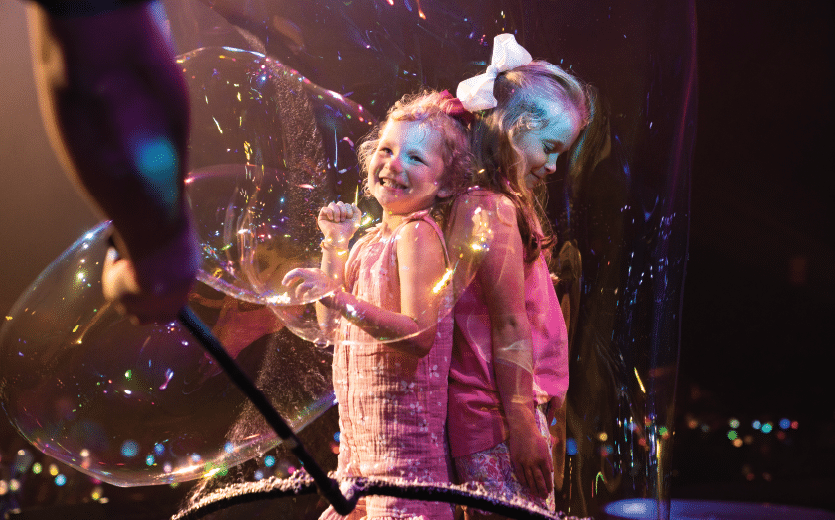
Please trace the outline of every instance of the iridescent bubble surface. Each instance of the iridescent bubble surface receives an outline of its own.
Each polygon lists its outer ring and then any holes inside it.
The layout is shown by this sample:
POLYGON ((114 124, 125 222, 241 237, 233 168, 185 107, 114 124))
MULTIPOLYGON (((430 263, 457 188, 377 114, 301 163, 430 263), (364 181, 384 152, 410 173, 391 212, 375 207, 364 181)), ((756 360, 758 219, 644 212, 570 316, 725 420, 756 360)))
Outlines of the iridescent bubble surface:
POLYGON ((386 0, 342 2, 316 0, 212 1, 211 7, 188 0, 166 0, 173 33, 183 52, 206 45, 232 45, 264 53, 303 74, 313 82, 360 103, 379 118, 394 100, 423 86, 454 91, 458 82, 484 70, 494 35, 509 31, 535 57, 559 64, 597 87, 599 132, 588 136, 576 170, 568 172, 564 164, 549 185, 549 212, 561 237, 552 271, 559 275, 558 292, 569 328, 571 347, 571 378, 558 457, 558 508, 575 515, 598 514, 603 504, 623 498, 665 498, 669 485, 681 296, 689 225, 689 173, 695 122, 695 18, 693 2, 631 1, 618 3, 567 1, 386 0))
MULTIPOLYGON (((599 92, 598 133, 589 136, 576 170, 561 170, 549 186, 550 214, 560 234, 559 263, 553 265, 571 340, 571 380, 557 461, 558 473, 558 508, 574 515, 600 514, 603 504, 626 497, 665 499, 669 487, 681 293, 684 276, 689 218, 689 170, 694 130, 696 76, 693 2, 635 0, 614 4, 580 1, 379 0, 334 2, 327 0, 265 0, 252 2, 171 0, 167 4, 172 34, 189 59, 183 63, 191 87, 195 126, 192 150, 193 183, 229 182, 214 206, 194 209, 215 219, 205 230, 219 235, 204 239, 211 268, 203 269, 207 282, 258 305, 281 262, 269 251, 263 264, 243 268, 244 249, 236 237, 251 212, 249 195, 233 200, 236 189, 255 190, 246 176, 271 175, 289 191, 301 172, 311 177, 309 193, 319 201, 296 200, 297 225, 312 225, 311 215, 328 197, 352 201, 360 178, 355 166, 341 167, 339 161, 355 161, 350 149, 364 130, 323 132, 323 121, 357 122, 356 112, 324 108, 340 106, 299 92, 311 85, 300 79, 298 88, 274 95, 283 107, 297 107, 301 98, 319 109, 296 108, 284 128, 270 111, 260 112, 267 122, 244 139, 227 137, 248 126, 229 105, 223 115, 212 111, 237 101, 236 85, 258 85, 257 69, 296 70, 313 83, 356 102, 378 120, 396 99, 423 86, 454 90, 457 82, 483 70, 494 34, 511 31, 532 55, 561 65, 593 84, 599 92), (297 133, 305 136, 305 161, 294 159, 283 144, 297 133), (305 122, 312 111, 317 133, 305 122), (247 157, 247 144, 263 152, 247 157), (227 67, 236 71, 226 84, 227 67), (225 164, 233 167, 214 175, 225 164)), ((309 242, 317 240, 312 227, 297 234, 300 240, 291 247, 315 259, 309 242)), ((243 91, 241 99, 258 107, 258 96, 243 91)), ((42 449, 56 450, 50 443, 35 443, 42 449)), ((76 437, 96 439, 96 433, 82 433, 76 437)), ((31 396, 14 394, 23 404, 31 396)), ((136 453, 147 453, 148 447, 138 446, 136 453)), ((28 388, 23 377, 14 384, 28 388)))
POLYGON ((376 121, 357 104, 316 86, 297 72, 261 54, 230 48, 205 48, 186 53, 178 59, 189 85, 192 107, 188 191, 199 230, 204 257, 201 279, 215 288, 249 301, 264 302, 275 292, 283 274, 293 267, 318 265, 320 235, 315 224, 319 209, 333 199, 355 199, 360 182, 354 145, 376 121))
MULTIPOLYGON (((299 430, 333 404, 329 352, 317 345, 336 342, 316 320, 315 301, 334 290, 330 286, 302 301, 288 294, 280 279, 292 268, 319 266, 321 255, 316 217, 321 206, 332 199, 357 200, 365 213, 364 228, 379 220, 379 208, 367 199, 361 199, 355 145, 375 121, 359 105, 314 85, 300 74, 258 53, 226 48, 205 48, 186 53, 179 59, 192 94, 191 152, 187 191, 200 237, 204 262, 189 304, 212 328, 215 334, 294 428, 299 430)), ((189 333, 177 322, 162 326, 133 326, 105 302, 101 296, 100 275, 109 230, 105 224, 84 236, 48 269, 19 300, 3 327, 0 345, 3 406, 18 430, 39 449, 101 480, 123 486, 179 482, 221 472, 278 444, 278 439, 189 333)), ((458 260, 459 273, 472 272, 473 254, 458 260)), ((485 247, 487 234, 481 229, 480 244, 485 247)))
MULTIPOLYGON (((38 278, 13 308, 0 331, 0 396, 4 410, 20 433, 41 451, 107 483, 131 486, 180 482, 220 472, 279 443, 273 431, 262 421, 242 418, 248 402, 192 337, 180 324, 133 326, 103 300, 100 283, 101 267, 110 230, 104 223, 84 236, 38 278)), ((236 300, 199 283, 190 296, 192 308, 205 320, 248 374, 260 384, 275 406, 295 429, 300 429, 333 405, 329 353, 279 332, 281 325, 269 308, 236 300), (273 369, 279 363, 286 368, 280 373, 273 369)))
MULTIPOLYGON (((245 301, 270 305, 284 324, 301 338, 320 344, 334 344, 338 339, 339 316, 319 324, 315 302, 337 289, 333 282, 299 297, 281 281, 291 269, 319 267, 322 254, 317 219, 320 208, 332 201, 356 202, 364 213, 356 238, 380 221, 381 211, 375 201, 361 194, 362 176, 357 164, 356 146, 378 120, 358 104, 337 93, 317 86, 298 72, 263 54, 224 47, 195 49, 177 59, 189 84, 192 106, 192 120, 188 192, 199 231, 204 260, 199 278, 210 286, 245 301)), ((440 279, 426 282, 426 291, 437 291, 449 284, 454 272, 459 292, 472 277, 479 255, 469 253, 463 262, 459 256, 440 279)), ((487 235, 482 230, 479 235, 459 238, 462 245, 477 241, 486 248, 487 235)), ((397 341, 405 338, 393 335, 382 340, 397 341)))

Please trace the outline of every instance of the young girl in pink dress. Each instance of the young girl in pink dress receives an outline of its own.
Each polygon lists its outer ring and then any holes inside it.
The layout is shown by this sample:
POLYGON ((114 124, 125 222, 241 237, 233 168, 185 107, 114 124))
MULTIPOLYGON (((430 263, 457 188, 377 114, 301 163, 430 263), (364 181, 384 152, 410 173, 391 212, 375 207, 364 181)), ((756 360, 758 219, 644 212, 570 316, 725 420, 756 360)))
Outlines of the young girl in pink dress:
MULTIPOLYGON (((360 161, 367 173, 367 191, 383 208, 382 222, 348 248, 349 241, 359 225, 360 210, 354 205, 335 201, 319 211, 318 224, 324 235, 321 269, 295 269, 283 279, 299 295, 311 289, 320 289, 335 281, 339 289, 333 296, 323 299, 320 313, 338 313, 342 317, 334 354, 333 381, 339 407, 341 432, 337 476, 393 477, 437 483, 449 482, 451 473, 445 429, 452 336, 450 287, 442 289, 449 262, 441 229, 432 215, 469 180, 471 160, 465 127, 454 116, 465 111, 447 92, 406 97, 394 105, 375 137, 360 146, 360 161)), ((454 509, 448 504, 370 495, 361 500, 350 519, 452 519, 454 509)), ((340 518, 331 508, 322 518, 340 518)))
MULTIPOLYGON (((451 366, 448 426, 450 445, 459 482, 477 481, 499 494, 520 496, 554 511, 553 473, 548 420, 543 412, 559 410, 568 388, 568 351, 566 327, 546 262, 556 240, 534 192, 554 170, 557 158, 571 149, 590 117, 585 87, 559 67, 535 60, 508 34, 496 37, 492 64, 484 74, 461 83, 457 93, 465 107, 477 114, 472 131, 477 186, 458 198, 450 218, 447 237, 451 255, 457 256, 456 244, 478 223, 492 235, 472 283, 467 287, 455 308, 454 352, 451 366)), ((489 517, 484 512, 468 510, 468 518, 489 517)))

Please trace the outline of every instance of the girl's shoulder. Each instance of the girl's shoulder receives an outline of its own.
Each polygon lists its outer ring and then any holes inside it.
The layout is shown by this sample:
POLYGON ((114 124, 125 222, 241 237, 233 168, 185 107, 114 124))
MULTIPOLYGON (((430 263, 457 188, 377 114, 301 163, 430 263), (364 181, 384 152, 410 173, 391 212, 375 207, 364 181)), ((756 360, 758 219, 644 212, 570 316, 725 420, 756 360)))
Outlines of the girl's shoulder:
POLYGON ((459 221, 463 219, 468 222, 474 219, 497 218, 505 224, 515 223, 517 211, 514 202, 507 195, 479 187, 473 187, 456 199, 452 209, 453 221, 459 221))
POLYGON ((463 193, 457 197, 457 201, 477 200, 481 201, 485 201, 506 199, 510 200, 507 196, 503 194, 484 187, 474 186, 469 188, 463 193))
POLYGON ((420 242, 436 237, 443 241, 443 233, 440 227, 432 217, 429 211, 421 211, 421 212, 410 215, 407 221, 400 225, 397 234, 399 242, 412 243, 419 245, 420 242))
POLYGON ((444 233, 436 223, 429 217, 421 219, 410 220, 400 226, 396 234, 395 249, 398 262, 405 262, 405 265, 413 265, 417 262, 422 264, 431 263, 433 258, 442 258, 444 262, 448 262, 448 257, 444 233))

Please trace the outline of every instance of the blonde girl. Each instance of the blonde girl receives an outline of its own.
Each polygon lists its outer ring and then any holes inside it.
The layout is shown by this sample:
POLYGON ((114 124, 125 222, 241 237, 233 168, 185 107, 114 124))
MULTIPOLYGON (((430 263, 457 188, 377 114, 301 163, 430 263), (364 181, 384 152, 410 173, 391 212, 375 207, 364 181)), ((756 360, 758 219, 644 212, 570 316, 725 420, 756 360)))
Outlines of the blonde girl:
MULTIPOLYGON (((555 170, 557 159, 571 150, 589 119, 588 98, 583 84, 557 66, 535 60, 507 33, 496 37, 492 64, 484 74, 461 83, 457 94, 466 108, 476 113, 471 136, 476 163, 475 187, 456 200, 448 230, 450 250, 472 232, 473 221, 490 230, 491 239, 474 278, 455 307, 454 351, 450 374, 449 428, 451 451, 460 482, 478 481, 494 492, 523 497, 543 507, 554 510, 553 469, 547 413, 551 415, 562 405, 568 386, 568 353, 566 328, 546 262, 556 241, 535 192, 555 170)), ((481 511, 468 510, 468 518, 489 517, 481 511)))
MULTIPOLYGON (((299 294, 336 283, 337 293, 322 300, 324 311, 340 315, 341 323, 334 355, 333 380, 339 406, 341 430, 338 477, 395 477, 428 482, 449 482, 451 473, 445 429, 449 368, 452 339, 449 290, 433 291, 449 267, 443 234, 433 215, 467 181, 471 163, 466 131, 455 115, 464 111, 448 93, 431 92, 405 98, 395 104, 376 134, 360 146, 360 160, 368 174, 366 190, 383 208, 382 222, 349 247, 349 241, 358 228, 360 212, 356 205, 334 202, 321 209, 317 222, 324 236, 321 269, 297 269, 288 274, 283 281, 299 294)), ((349 518, 390 519, 452 519, 453 511, 449 504, 376 496, 363 499, 349 518)), ((330 508, 322 518, 334 518, 338 515, 330 508)))

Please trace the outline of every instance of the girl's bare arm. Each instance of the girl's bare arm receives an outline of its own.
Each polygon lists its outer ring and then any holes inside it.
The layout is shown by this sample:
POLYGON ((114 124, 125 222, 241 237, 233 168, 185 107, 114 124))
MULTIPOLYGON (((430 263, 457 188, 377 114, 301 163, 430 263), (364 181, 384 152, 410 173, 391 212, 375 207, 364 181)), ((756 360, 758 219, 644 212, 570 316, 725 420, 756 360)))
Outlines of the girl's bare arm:
POLYGON ((536 422, 533 389, 533 371, 531 331, 525 305, 524 268, 524 250, 516 221, 516 211, 510 200, 498 195, 492 210, 491 227, 493 234, 489 249, 483 259, 477 274, 488 309, 491 324, 493 365, 499 392, 509 428, 508 445, 517 479, 542 497, 550 492, 553 486, 551 457, 546 441, 539 432, 536 422))
POLYGON ((389 343, 390 348, 421 357, 429 353, 433 344, 437 325, 440 293, 433 290, 444 275, 446 269, 442 242, 435 232, 427 223, 413 222, 403 227, 397 243, 398 273, 400 280, 400 312, 382 309, 345 292, 338 293, 333 297, 332 306, 340 310, 344 316, 374 337, 383 340, 394 338, 407 338, 389 343))

